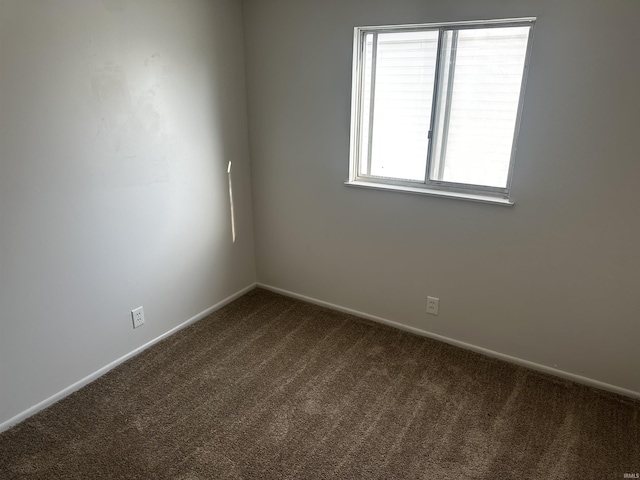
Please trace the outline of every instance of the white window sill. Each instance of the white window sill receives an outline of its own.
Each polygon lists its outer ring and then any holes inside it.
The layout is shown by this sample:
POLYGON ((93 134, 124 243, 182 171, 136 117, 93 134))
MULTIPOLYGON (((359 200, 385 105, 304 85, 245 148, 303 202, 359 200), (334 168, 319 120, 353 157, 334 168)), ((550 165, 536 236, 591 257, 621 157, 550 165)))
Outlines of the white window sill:
POLYGON ((425 188, 421 188, 368 182, 356 181, 347 181, 344 185, 363 188, 384 190, 408 193, 433 196, 443 197, 477 202, 494 204, 506 206, 513 206, 514 202, 510 200, 499 197, 470 193, 465 193, 448 191, 425 188))

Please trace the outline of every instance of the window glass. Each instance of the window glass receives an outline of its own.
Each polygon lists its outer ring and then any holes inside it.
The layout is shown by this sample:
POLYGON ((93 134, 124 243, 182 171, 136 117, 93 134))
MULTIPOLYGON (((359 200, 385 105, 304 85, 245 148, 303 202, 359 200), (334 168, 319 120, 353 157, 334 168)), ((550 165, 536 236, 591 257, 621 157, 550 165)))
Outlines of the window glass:
POLYGON ((411 191, 418 188, 491 195, 508 200, 510 177, 513 170, 514 142, 521 108, 523 83, 530 38, 534 19, 515 19, 511 20, 451 24, 372 27, 356 28, 356 56, 354 68, 354 102, 351 165, 352 181, 408 186, 411 191))
POLYGON ((473 29, 446 32, 451 39, 457 37, 456 48, 444 55, 443 69, 454 81, 444 82, 439 101, 443 103, 442 111, 450 115, 441 117, 437 131, 439 139, 446 135, 446 141, 432 164, 431 178, 435 180, 500 187, 506 187, 508 176, 529 31, 528 27, 473 29))
POLYGON ((373 136, 371 148, 371 175, 423 181, 426 169, 435 69, 437 55, 438 31, 423 31, 425 32, 386 33, 378 35, 375 77, 375 90, 373 116, 373 136))

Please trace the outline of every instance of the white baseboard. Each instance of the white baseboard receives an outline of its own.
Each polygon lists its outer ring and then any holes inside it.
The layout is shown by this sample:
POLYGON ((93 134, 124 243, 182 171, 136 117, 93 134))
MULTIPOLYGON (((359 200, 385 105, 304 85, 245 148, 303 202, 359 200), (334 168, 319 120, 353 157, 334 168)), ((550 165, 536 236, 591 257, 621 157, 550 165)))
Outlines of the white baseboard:
POLYGON ((223 307, 229 303, 255 288, 256 284, 254 283, 224 299, 200 313, 152 340, 137 348, 71 385, 24 411, 4 422, 0 424, 0 433, 23 421, 29 417, 48 407, 95 380, 119 365, 162 340, 198 321, 223 307))
POLYGON ((393 327, 472 351, 507 362, 582 384, 633 398, 640 398, 640 392, 630 390, 586 377, 501 353, 471 344, 446 337, 400 323, 337 305, 293 292, 258 282, 257 287, 272 291, 280 294, 315 304, 393 327))

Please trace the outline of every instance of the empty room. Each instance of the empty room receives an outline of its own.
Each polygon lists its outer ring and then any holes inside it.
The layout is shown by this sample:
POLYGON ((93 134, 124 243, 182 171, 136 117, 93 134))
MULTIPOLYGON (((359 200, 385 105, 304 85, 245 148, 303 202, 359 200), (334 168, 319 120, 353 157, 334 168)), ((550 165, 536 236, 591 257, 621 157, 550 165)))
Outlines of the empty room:
POLYGON ((0 0, 0 479, 361 479, 596 480, 640 478, 640 187, 640 63, 638 59, 640 2, 633 0, 0 0))

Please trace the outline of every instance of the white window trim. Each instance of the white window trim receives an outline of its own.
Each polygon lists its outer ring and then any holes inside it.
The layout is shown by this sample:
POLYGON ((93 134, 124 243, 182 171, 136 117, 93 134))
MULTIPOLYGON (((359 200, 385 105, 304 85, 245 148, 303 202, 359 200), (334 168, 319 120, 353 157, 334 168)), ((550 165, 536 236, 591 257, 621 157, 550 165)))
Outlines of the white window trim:
POLYGON ((492 196, 473 193, 457 192, 449 190, 437 190, 425 187, 414 187, 402 185, 396 185, 384 183, 377 183, 369 181, 364 181, 354 180, 352 181, 346 181, 345 185, 352 187, 365 188, 379 190, 383 190, 440 197, 449 198, 508 206, 513 206, 514 202, 510 199, 496 196, 492 196))
POLYGON ((520 18, 420 24, 354 27, 351 117, 349 179, 344 185, 369 188, 459 199, 510 206, 514 204, 510 197, 512 180, 520 128, 524 97, 532 47, 533 33, 536 17, 524 17, 520 18), (363 73, 362 71, 365 34, 375 32, 403 32, 419 30, 436 30, 456 28, 483 28, 500 26, 530 26, 530 31, 525 58, 514 132, 514 139, 511 153, 506 187, 504 188, 430 180, 427 173, 425 182, 364 176, 358 174, 360 134, 363 73))

